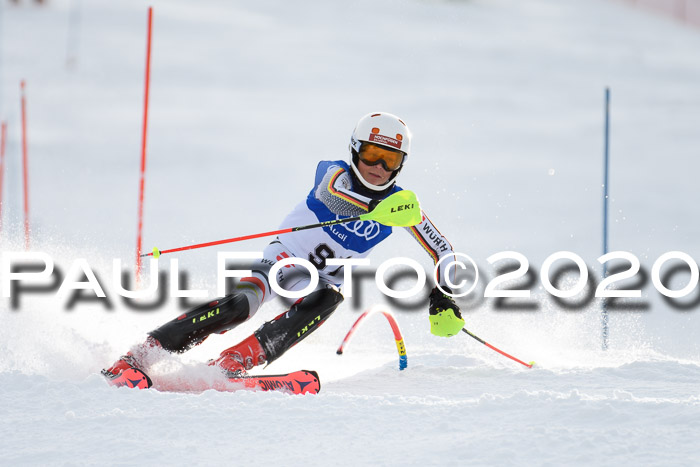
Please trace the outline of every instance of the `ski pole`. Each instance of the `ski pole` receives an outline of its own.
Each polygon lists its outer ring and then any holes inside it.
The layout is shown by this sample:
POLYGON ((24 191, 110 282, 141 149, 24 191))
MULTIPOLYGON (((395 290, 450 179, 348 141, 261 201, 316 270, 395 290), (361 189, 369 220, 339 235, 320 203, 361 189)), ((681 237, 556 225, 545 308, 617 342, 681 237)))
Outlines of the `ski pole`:
POLYGON ((465 328, 462 328, 462 331, 466 333, 473 338, 479 342, 485 345, 495 351, 523 365, 531 369, 535 362, 533 361, 526 363, 504 352, 483 340, 465 328))
POLYGON ((140 257, 152 256, 156 258, 167 253, 201 248, 280 234, 356 221, 374 221, 387 226, 397 226, 408 227, 421 223, 422 217, 419 202, 414 192, 407 190, 403 190, 395 193, 378 203, 372 211, 358 216, 296 227, 287 228, 266 232, 220 240, 163 250, 154 247, 151 253, 140 254, 140 257))

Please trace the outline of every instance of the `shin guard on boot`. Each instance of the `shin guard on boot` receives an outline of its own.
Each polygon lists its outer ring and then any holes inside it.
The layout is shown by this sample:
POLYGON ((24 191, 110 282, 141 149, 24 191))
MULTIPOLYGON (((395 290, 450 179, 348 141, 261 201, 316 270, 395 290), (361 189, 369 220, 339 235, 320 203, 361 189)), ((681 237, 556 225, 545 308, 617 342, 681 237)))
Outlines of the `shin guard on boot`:
POLYGON ((247 320, 249 316, 249 303, 247 297, 243 294, 234 293, 195 308, 149 333, 149 335, 156 339, 165 351, 181 353, 200 343, 211 334, 224 332, 247 320))
POLYGON ((290 348, 302 340, 322 324, 343 301, 343 295, 334 288, 325 288, 313 292, 296 303, 286 312, 280 315, 273 320, 263 324, 254 334, 264 350, 268 363, 274 361, 290 348))

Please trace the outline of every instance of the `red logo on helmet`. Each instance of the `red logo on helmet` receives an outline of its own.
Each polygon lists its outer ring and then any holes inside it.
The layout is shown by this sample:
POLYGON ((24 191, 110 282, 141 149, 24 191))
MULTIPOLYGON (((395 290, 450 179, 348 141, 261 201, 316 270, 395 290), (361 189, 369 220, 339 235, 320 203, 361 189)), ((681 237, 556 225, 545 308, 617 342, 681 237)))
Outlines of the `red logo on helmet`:
POLYGON ((371 142, 388 145, 397 149, 401 149, 402 142, 397 139, 382 135, 373 133, 369 137, 369 141, 371 142))

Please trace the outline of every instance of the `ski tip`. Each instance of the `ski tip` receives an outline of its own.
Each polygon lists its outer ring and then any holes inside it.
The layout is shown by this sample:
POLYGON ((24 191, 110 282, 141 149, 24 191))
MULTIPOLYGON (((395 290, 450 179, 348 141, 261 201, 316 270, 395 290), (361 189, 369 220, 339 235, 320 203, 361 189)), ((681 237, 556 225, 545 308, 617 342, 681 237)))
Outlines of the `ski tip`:
POLYGON ((534 362, 536 361, 530 361, 528 365, 529 365, 530 368, 534 367, 536 363, 534 362))
POLYGON ((145 389, 152 387, 152 381, 144 372, 136 368, 129 368, 116 375, 112 375, 104 369, 101 373, 107 378, 110 385, 117 387, 123 387, 145 389))
MULTIPOLYGON (((317 394, 320 392, 321 386, 320 380, 319 376, 317 372, 313 370, 302 370, 302 373, 303 372, 312 378, 313 378, 313 383, 314 383, 308 392, 315 393, 313 394, 317 394)), ((301 393, 305 393, 307 392, 303 392, 301 393)))

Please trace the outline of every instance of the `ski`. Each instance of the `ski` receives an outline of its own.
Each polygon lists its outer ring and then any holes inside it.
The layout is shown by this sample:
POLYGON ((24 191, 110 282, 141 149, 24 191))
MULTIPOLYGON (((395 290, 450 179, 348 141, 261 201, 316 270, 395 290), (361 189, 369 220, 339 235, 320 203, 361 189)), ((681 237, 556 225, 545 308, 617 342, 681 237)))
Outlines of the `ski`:
POLYGON ((243 389, 269 391, 278 391, 296 394, 317 394, 320 390, 320 380, 318 375, 315 371, 301 370, 286 374, 274 375, 253 375, 237 376, 228 378, 229 382, 242 384, 243 389))
MULTIPOLYGON (((244 375, 228 377, 228 387, 210 387, 214 389, 223 391, 238 390, 278 391, 293 394, 317 394, 320 390, 320 380, 318 375, 315 371, 301 370, 286 374, 270 375, 244 375)), ((151 380, 143 371, 136 368, 127 368, 116 376, 104 369, 102 373, 106 378, 109 384, 116 387, 123 387, 145 389, 154 386, 151 380)))
POLYGON ((117 375, 115 375, 105 370, 101 372, 107 379, 109 384, 116 387, 121 387, 125 386, 131 388, 146 389, 152 387, 152 381, 144 372, 136 368, 128 368, 117 375))

